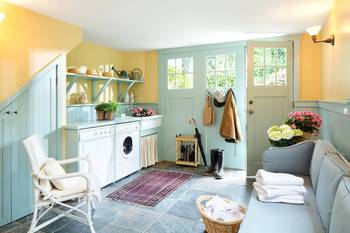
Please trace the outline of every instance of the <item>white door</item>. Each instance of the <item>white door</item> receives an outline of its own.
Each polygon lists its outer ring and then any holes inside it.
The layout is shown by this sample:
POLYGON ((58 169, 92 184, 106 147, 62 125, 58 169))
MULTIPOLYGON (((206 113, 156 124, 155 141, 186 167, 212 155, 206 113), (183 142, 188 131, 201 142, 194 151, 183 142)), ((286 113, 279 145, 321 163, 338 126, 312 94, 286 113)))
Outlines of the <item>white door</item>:
POLYGON ((247 139, 248 175, 254 175, 257 170, 261 167, 261 154, 269 147, 269 143, 266 131, 271 125, 282 125, 287 115, 292 109, 292 92, 293 88, 292 67, 293 62, 292 47, 292 42, 249 42, 247 48, 247 57, 248 61, 247 66, 248 71, 247 76, 247 131, 248 135, 247 139))

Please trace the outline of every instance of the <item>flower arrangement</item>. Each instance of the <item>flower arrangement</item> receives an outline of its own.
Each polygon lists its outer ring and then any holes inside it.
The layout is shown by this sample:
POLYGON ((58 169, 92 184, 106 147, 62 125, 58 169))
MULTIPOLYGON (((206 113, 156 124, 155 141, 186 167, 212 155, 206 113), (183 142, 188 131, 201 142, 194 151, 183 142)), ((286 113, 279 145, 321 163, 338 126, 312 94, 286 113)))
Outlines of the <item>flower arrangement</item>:
POLYGON ((141 107, 137 107, 131 110, 132 113, 132 116, 137 117, 143 117, 152 116, 156 114, 155 110, 154 109, 150 107, 146 109, 141 107))
POLYGON ((269 139, 270 142, 273 146, 282 147, 293 145, 301 141, 301 136, 303 135, 303 131, 299 129, 292 128, 292 127, 286 124, 279 126, 273 126, 269 128, 267 132, 269 139))
POLYGON ((315 113, 308 111, 304 111, 300 112, 295 112, 288 114, 288 118, 284 123, 289 125, 294 129, 299 129, 306 133, 311 133, 311 134, 320 132, 319 131, 319 129, 322 123, 322 121, 320 117, 315 113))

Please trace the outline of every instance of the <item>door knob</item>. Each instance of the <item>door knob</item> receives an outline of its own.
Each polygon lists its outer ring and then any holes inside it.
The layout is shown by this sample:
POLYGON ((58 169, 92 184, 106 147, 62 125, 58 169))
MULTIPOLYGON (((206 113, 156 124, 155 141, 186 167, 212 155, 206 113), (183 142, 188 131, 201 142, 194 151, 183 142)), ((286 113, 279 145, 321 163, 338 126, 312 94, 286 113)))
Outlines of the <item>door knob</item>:
POLYGON ((253 100, 249 100, 249 104, 251 105, 255 102, 253 100))
POLYGON ((254 114, 254 110, 250 110, 247 112, 251 115, 254 114))

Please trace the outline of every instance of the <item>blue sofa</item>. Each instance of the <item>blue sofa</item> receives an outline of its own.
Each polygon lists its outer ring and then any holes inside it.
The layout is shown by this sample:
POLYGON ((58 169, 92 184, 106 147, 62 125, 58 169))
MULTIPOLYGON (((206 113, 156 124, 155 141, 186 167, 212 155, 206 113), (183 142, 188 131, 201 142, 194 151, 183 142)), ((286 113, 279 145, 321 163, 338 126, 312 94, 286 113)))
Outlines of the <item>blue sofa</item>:
POLYGON ((238 233, 350 233, 350 165, 337 151, 332 145, 325 141, 319 140, 315 143, 312 141, 307 141, 285 148, 272 148, 267 150, 262 157, 262 161, 263 169, 274 172, 284 172, 299 175, 304 177, 307 192, 304 205, 296 205, 277 203, 265 203, 258 201, 255 191, 253 193, 249 203, 247 212, 240 229, 238 233))

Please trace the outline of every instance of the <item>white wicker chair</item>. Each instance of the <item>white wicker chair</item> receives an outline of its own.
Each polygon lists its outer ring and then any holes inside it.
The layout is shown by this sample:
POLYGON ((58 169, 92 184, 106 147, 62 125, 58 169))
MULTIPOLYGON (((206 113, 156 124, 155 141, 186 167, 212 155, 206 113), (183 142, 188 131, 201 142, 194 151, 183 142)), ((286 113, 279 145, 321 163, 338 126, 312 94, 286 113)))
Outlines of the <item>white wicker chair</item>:
MULTIPOLYGON (((34 195, 34 209, 32 221, 30 228, 28 232, 33 233, 63 217, 68 217, 88 225, 92 233, 95 233, 92 222, 91 213, 93 207, 92 194, 93 195, 91 177, 88 173, 68 173, 64 175, 56 176, 49 176, 43 175, 43 173, 40 169, 44 163, 48 160, 48 156, 39 137, 36 134, 22 141, 23 143, 31 163, 34 195), (50 181, 60 179, 71 178, 73 177, 81 177, 85 179, 87 184, 87 187, 85 191, 77 193, 71 193, 61 196, 53 194, 54 189, 49 191, 39 183, 45 180, 50 181), (38 221, 51 210, 55 211, 58 215, 38 225, 38 221), (79 200, 78 205, 73 206, 63 203, 70 200, 79 200), (80 217, 72 214, 73 210, 80 213, 85 217, 80 217), (84 206, 85 204, 86 210, 84 211, 80 207, 84 206), (57 207, 66 207, 61 209, 57 207), (44 211, 39 214, 42 210, 44 211)), ((61 165, 79 162, 83 160, 89 164, 89 171, 91 174, 91 166, 90 162, 87 158, 77 157, 78 158, 58 161, 61 165)))

